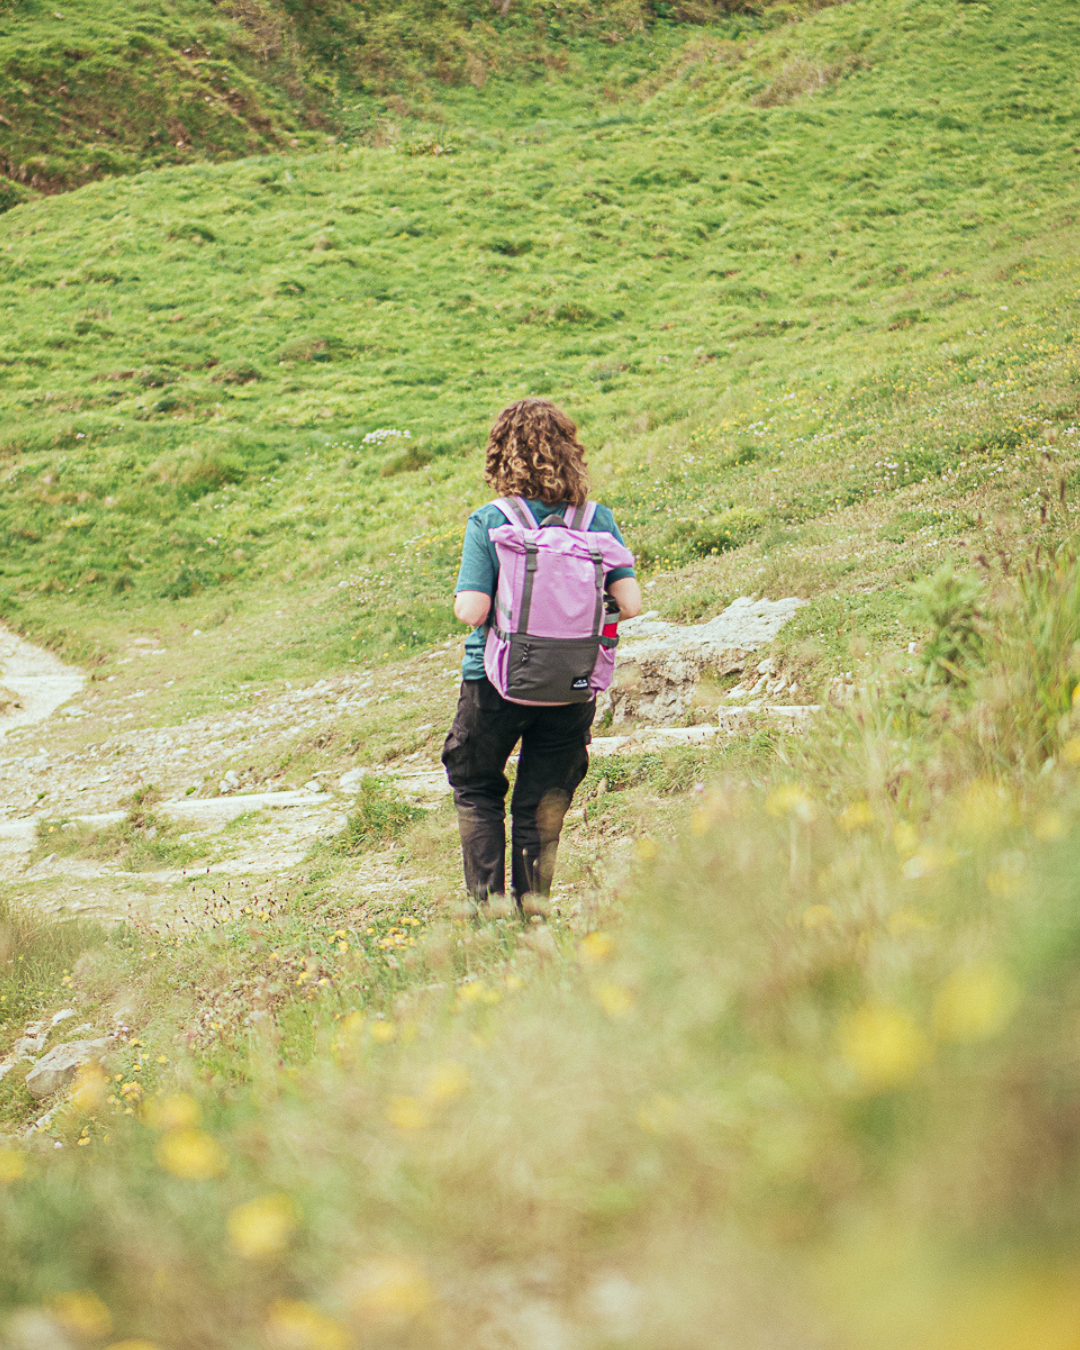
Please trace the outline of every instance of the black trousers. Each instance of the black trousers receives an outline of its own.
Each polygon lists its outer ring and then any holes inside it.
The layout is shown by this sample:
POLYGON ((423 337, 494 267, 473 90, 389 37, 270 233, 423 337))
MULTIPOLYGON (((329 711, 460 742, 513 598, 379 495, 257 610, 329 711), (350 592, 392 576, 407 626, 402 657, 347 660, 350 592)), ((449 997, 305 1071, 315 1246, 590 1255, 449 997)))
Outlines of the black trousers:
POLYGON ((505 797, 509 785, 504 770, 509 755, 520 738, 521 752, 511 804, 511 890, 518 899, 528 893, 549 894, 562 824, 574 792, 587 772, 590 729, 595 713, 595 702, 547 707, 530 707, 505 700, 487 679, 462 681, 457 711, 441 756, 452 786, 461 836, 466 886, 471 896, 482 903, 489 894, 505 894, 505 797))

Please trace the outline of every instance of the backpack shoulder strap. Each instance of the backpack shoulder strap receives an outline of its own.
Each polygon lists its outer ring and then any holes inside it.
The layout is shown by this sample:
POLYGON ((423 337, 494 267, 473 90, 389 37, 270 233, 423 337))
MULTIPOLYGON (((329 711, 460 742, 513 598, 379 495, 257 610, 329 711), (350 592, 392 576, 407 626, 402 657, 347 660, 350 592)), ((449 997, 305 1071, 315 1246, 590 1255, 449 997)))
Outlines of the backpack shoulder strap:
POLYGON ((571 506, 567 509, 565 518, 567 527, 582 531, 589 531, 596 513, 597 504, 591 501, 587 501, 579 506, 571 506))
POLYGON ((496 499, 492 504, 499 508, 509 521, 515 521, 527 529, 537 528, 537 521, 526 499, 519 497, 506 497, 496 499))

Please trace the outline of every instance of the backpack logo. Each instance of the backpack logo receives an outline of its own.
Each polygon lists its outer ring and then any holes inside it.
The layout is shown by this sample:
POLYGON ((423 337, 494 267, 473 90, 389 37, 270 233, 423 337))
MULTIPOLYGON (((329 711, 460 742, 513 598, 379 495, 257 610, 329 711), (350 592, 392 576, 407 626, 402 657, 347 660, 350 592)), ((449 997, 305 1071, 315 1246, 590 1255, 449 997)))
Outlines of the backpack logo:
POLYGON ((579 690, 588 688, 589 682, 588 677, 583 676, 574 679, 571 684, 571 688, 574 690, 579 690))

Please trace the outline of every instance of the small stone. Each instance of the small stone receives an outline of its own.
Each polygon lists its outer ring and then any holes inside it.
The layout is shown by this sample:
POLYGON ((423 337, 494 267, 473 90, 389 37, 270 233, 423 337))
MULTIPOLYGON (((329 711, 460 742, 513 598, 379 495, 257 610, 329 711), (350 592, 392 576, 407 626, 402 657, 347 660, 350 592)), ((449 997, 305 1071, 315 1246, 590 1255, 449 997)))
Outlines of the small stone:
POLYGON ((312 779, 305 783, 303 790, 315 794, 322 794, 322 789, 321 785, 316 779, 312 779))
POLYGON ((75 1010, 71 1008, 66 1008, 55 1013, 51 1019, 50 1026, 55 1027, 61 1022, 75 1015, 75 1010))
POLYGON ((80 1066, 96 1058, 111 1045, 109 1037, 90 1040, 81 1040, 57 1046, 41 1058, 26 1077, 26 1089, 37 1099, 48 1097, 60 1090, 73 1080, 80 1066))
POLYGON ((358 788, 361 781, 368 774, 369 770, 365 768, 357 768, 346 772, 339 778, 339 788, 343 791, 353 791, 358 788))
POLYGON ((238 786, 240 781, 239 775, 232 768, 224 773, 224 780, 234 787, 238 786))
POLYGON ((37 1036, 25 1036, 16 1041, 12 1053, 17 1058, 32 1058, 43 1051, 47 1042, 47 1036, 42 1034, 37 1036))

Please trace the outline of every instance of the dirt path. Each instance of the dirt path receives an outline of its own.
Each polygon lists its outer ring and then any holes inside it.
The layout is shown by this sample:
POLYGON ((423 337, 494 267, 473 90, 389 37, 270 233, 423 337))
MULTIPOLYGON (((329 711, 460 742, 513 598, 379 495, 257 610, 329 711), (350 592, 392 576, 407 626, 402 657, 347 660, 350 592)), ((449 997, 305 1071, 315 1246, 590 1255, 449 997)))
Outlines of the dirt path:
MULTIPOLYGON (((0 883, 45 912, 86 914, 112 921, 135 912, 158 916, 195 912, 209 885, 279 886, 297 872, 317 840, 339 831, 365 772, 391 776, 406 796, 427 807, 438 806, 450 790, 437 757, 441 738, 432 731, 432 692, 455 678, 458 654, 444 645, 384 674, 346 670, 302 687, 259 689, 246 707, 227 707, 166 726, 131 707, 152 685, 99 682, 89 686, 84 675, 0 626, 0 883), (326 737, 370 704, 368 716, 382 707, 393 690, 407 699, 409 725, 415 715, 417 750, 368 769, 329 751, 316 777, 298 789, 274 769, 243 767, 280 761, 280 750, 305 738, 326 737), (57 832, 75 826, 101 832, 122 823, 136 789, 153 782, 167 795, 152 804, 153 814, 170 823, 184 863, 133 873, 117 862, 74 856, 57 832)), ((770 637, 800 602, 739 601, 707 625, 672 626, 649 614, 629 627, 619 669, 628 675, 610 733, 593 738, 594 756, 654 752, 738 734, 745 723, 763 715, 789 726, 801 725, 815 708, 771 701, 783 693, 783 683, 748 655, 770 637), (673 708, 684 721, 702 668, 753 671, 702 724, 687 726, 658 725, 673 708), (640 718, 629 715, 634 702, 643 702, 640 718)), ((357 866, 357 893, 387 891, 410 880, 377 856, 357 866)), ((135 657, 159 655, 160 650, 133 639, 135 657)))
POLYGON ((15 727, 29 726, 43 721, 85 687, 86 679, 82 673, 66 665, 49 653, 32 645, 0 625, 0 686, 15 698, 5 697, 0 704, 0 738, 15 727))

